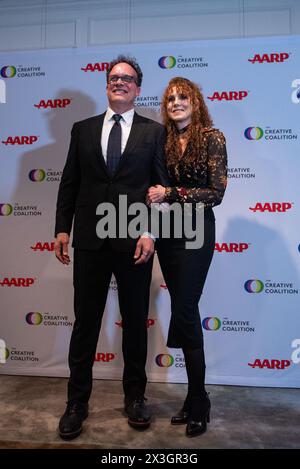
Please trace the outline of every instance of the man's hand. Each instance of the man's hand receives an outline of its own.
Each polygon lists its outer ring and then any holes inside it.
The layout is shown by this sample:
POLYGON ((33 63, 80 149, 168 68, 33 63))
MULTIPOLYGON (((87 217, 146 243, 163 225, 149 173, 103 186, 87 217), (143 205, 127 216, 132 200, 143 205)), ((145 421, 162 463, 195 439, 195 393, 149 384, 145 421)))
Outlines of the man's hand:
POLYGON ((55 254, 57 259, 62 263, 69 266, 70 260, 68 253, 69 235, 66 233, 58 233, 56 238, 55 241, 55 254))
POLYGON ((145 236, 140 238, 137 243, 135 252, 134 257, 136 260, 135 265, 145 263, 150 259, 154 252, 154 241, 149 237, 145 236))

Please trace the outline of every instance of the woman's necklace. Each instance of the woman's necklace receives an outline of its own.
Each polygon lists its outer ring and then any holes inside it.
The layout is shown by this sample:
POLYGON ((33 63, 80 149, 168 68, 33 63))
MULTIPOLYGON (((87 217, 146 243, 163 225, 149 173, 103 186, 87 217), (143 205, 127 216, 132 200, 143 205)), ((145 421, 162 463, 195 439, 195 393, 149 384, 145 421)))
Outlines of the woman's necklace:
POLYGON ((181 129, 176 128, 178 129, 176 129, 178 134, 181 134, 179 135, 186 133, 188 131, 190 124, 188 124, 188 125, 181 129))

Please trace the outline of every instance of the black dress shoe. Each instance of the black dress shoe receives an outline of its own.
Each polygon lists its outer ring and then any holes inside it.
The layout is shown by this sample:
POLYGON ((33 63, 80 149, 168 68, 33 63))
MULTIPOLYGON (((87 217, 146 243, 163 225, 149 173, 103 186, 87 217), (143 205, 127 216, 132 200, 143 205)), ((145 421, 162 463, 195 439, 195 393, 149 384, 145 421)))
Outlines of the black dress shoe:
POLYGON ((125 398, 125 406, 124 410, 128 416, 128 424, 134 428, 143 429, 149 428, 151 417, 149 410, 145 404, 146 397, 139 397, 134 399, 129 398, 125 398))
POLYGON ((192 437, 203 434, 207 429, 207 425, 210 421, 210 414, 211 404, 208 396, 204 399, 192 399, 191 404, 191 409, 186 428, 186 436, 192 437))
POLYGON ((68 403, 65 412, 61 418, 59 424, 59 434, 62 439, 66 440, 70 440, 75 438, 81 434, 82 430, 82 424, 83 420, 87 418, 88 414, 88 403, 68 403))

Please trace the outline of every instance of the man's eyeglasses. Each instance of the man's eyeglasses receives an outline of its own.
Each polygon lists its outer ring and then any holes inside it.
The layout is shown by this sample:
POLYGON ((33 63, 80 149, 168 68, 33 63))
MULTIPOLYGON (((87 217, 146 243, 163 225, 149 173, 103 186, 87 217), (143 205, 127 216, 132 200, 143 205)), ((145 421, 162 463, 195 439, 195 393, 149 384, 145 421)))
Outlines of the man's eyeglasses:
POLYGON ((118 76, 120 75, 111 75, 108 79, 108 83, 111 84, 115 84, 119 81, 117 80, 121 80, 121 82, 128 84, 135 82, 136 84, 136 78, 132 76, 128 75, 118 76))

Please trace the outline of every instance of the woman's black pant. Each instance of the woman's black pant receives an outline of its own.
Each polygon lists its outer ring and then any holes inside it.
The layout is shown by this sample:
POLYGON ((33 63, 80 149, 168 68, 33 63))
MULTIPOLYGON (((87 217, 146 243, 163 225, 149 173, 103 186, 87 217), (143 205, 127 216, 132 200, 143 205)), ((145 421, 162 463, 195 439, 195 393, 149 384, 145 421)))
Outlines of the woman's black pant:
POLYGON ((167 342, 167 346, 173 348, 181 348, 198 349, 203 347, 203 335, 198 305, 203 289, 214 251, 215 241, 215 219, 212 209, 205 210, 204 223, 204 243, 202 247, 197 249, 185 249, 185 239, 162 239, 158 241, 157 246, 158 257, 163 275, 171 297, 171 318, 167 342))
POLYGON ((163 275, 170 294, 171 302, 171 317, 167 342, 167 346, 173 348, 182 348, 185 359, 186 370, 188 379, 188 393, 185 403, 186 408, 197 409, 200 402, 208 398, 205 389, 205 360, 202 328, 198 305, 209 269, 214 251, 215 243, 215 221, 213 211, 210 209, 205 212, 204 219, 204 243, 201 248, 193 249, 186 249, 185 240, 181 239, 161 239, 157 245, 158 255, 163 275))

